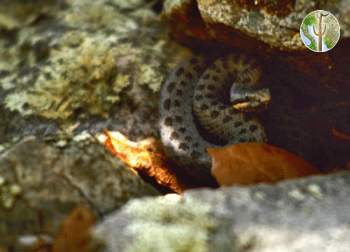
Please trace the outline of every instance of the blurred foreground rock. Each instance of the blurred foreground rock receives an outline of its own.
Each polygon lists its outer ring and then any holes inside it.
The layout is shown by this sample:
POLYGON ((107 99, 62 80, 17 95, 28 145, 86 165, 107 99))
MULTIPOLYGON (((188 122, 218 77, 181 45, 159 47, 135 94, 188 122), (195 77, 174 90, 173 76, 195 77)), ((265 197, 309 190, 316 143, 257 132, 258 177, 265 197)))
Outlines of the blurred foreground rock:
POLYGON ((280 183, 275 186, 269 185, 259 185, 248 188, 235 187, 216 190, 210 190, 206 189, 189 191, 184 197, 168 195, 168 196, 131 201, 119 211, 110 215, 94 230, 96 239, 106 244, 105 251, 144 251, 231 251, 242 252, 246 251, 257 252, 287 251, 291 252, 304 251, 316 252, 321 251, 343 252, 348 251, 350 244, 350 232, 349 228, 350 216, 350 173, 345 173, 321 177, 312 177, 305 179, 280 183))
POLYGON ((119 207, 132 198, 158 194, 152 187, 144 183, 142 179, 123 166, 118 160, 110 155, 99 143, 85 143, 72 141, 65 146, 57 147, 44 143, 34 138, 27 138, 0 155, 0 244, 10 248, 19 249, 21 238, 39 235, 45 235, 49 236, 55 235, 61 222, 72 209, 80 205, 89 206, 99 217, 119 207))

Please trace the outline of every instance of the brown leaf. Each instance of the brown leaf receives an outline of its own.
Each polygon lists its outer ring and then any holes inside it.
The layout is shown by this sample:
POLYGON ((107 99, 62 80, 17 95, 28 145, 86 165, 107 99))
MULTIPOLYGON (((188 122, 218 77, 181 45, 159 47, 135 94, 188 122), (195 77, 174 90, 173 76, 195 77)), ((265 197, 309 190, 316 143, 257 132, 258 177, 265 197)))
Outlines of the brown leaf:
POLYGON ((108 150, 118 157, 133 170, 146 175, 155 180, 160 185, 178 193, 182 193, 187 187, 179 181, 176 175, 167 165, 165 156, 162 150, 161 144, 157 141, 153 139, 148 139, 137 142, 130 141, 127 137, 118 132, 114 132, 104 131, 105 138, 104 143, 108 150))
POLYGON ((334 128, 332 128, 332 132, 333 136, 340 140, 350 141, 350 135, 342 132, 334 128))
POLYGON ((87 252, 92 250, 89 248, 90 240, 90 228, 95 224, 96 220, 95 216, 89 208, 81 206, 74 209, 66 218, 61 225, 60 229, 52 247, 52 252, 63 252, 61 251, 70 252, 87 252))
POLYGON ((208 152, 212 159, 212 173, 221 186, 229 186, 237 184, 242 185, 247 185, 262 182, 271 183, 286 179, 301 177, 314 174, 319 174, 320 171, 301 158, 282 149, 271 145, 258 143, 242 143, 220 148, 208 148, 208 152))

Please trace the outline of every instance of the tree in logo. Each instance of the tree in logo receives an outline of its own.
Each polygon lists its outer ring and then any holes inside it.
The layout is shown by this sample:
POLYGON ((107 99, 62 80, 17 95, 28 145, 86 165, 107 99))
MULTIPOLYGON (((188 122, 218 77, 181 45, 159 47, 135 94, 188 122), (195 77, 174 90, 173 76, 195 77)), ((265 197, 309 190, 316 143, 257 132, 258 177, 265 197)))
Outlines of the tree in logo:
POLYGON ((337 43, 340 37, 340 27, 338 22, 336 18, 330 12, 321 10, 317 10, 308 14, 304 19, 302 23, 300 28, 300 32, 301 38, 304 44, 311 50, 317 52, 324 52, 328 51, 334 47, 337 43))

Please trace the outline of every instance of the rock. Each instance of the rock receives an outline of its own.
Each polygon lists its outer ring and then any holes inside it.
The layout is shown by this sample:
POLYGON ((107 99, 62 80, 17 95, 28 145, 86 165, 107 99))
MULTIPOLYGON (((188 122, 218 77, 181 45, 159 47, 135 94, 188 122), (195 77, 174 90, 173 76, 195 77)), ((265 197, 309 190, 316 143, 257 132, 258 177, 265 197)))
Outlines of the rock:
MULTIPOLYGON (((47 14, 43 14, 33 23, 23 22, 14 29, 4 31, 0 29, 0 133, 1 141, 12 141, 13 136, 19 137, 32 134, 39 136, 55 135, 59 131, 57 126, 66 129, 79 122, 80 126, 74 132, 79 133, 84 130, 99 131, 105 128, 122 130, 124 134, 140 137, 158 134, 156 129, 158 104, 157 93, 169 69, 190 52, 167 39, 167 28, 159 22, 158 14, 153 12, 147 2, 141 0, 127 1, 65 1, 65 4, 55 4, 44 6, 47 14)), ((7 8, 20 10, 29 6, 22 1, 16 1, 7 8)))
MULTIPOLYGON (((299 0, 293 1, 289 0, 271 1, 256 1, 236 0, 232 1, 204 0, 199 0, 197 7, 195 1, 185 0, 179 1, 175 0, 166 0, 165 5, 164 16, 170 20, 178 18, 182 21, 172 23, 175 27, 175 32, 181 33, 201 39, 205 38, 207 41, 213 39, 230 46, 240 44, 236 41, 242 41, 240 36, 245 36, 261 42, 273 48, 286 51, 306 50, 299 36, 299 30, 303 19, 308 13, 317 9, 322 9, 331 11, 339 20, 342 30, 342 38, 349 38, 350 34, 350 22, 349 17, 350 9, 348 0, 334 1, 327 1, 315 0, 309 1, 299 0), (192 15, 197 13, 199 10, 199 15, 192 15)), ((257 49, 248 43, 248 45, 241 44, 241 46, 249 47, 257 49)))
POLYGON ((119 207, 131 198, 159 194, 153 188, 131 172, 101 146, 91 142, 85 145, 79 140, 86 132, 100 133, 105 129, 121 131, 131 139, 138 140, 158 134, 158 91, 169 70, 181 59, 190 54, 188 50, 169 40, 166 26, 160 23, 158 15, 147 1, 139 0, 128 1, 110 0, 95 1, 89 0, 67 1, 63 0, 41 1, 5 1, 0 9, 0 188, 0 246, 19 248, 23 244, 18 242, 39 234, 54 236, 62 220, 76 205, 87 204, 101 217, 108 212, 119 207), (17 179, 15 171, 23 172, 26 178, 17 179), (27 136, 36 136, 35 140, 20 140, 27 136), (43 139, 48 140, 50 144, 41 143, 43 139), (62 134, 67 139, 61 140, 62 134))
POLYGON ((147 195, 159 195, 154 189, 122 165, 118 160, 113 157, 100 145, 87 140, 83 141, 74 140, 66 143, 62 141, 55 144, 61 147, 56 147, 51 144, 46 144, 35 138, 27 138, 1 154, 0 155, 0 245, 19 248, 21 238, 30 236, 41 235, 51 236, 55 235, 61 222, 72 209, 80 205, 87 205, 100 217, 121 206, 130 199, 147 195))
POLYGON ((299 180, 282 182, 276 185, 267 185, 263 184, 247 188, 241 187, 224 188, 217 190, 202 189, 186 192, 183 198, 179 196, 173 197, 165 196, 131 201, 119 211, 112 214, 96 227, 94 234, 96 240, 105 243, 105 251, 243 251, 252 251, 256 252, 271 251, 325 251, 340 252, 347 251, 350 245, 348 224, 350 217, 350 173, 341 173, 327 176, 311 177, 299 180))
POLYGON ((256 4, 249 4, 249 1, 213 1, 199 0, 198 7, 202 17, 208 23, 219 23, 239 31, 274 47, 282 49, 296 50, 305 49, 299 37, 299 27, 305 15, 313 9, 315 5, 315 1, 287 1, 257 1, 256 4), (289 2, 283 6, 281 2, 289 2))
POLYGON ((34 23, 37 19, 43 16, 53 16, 55 12, 64 6, 64 0, 49 0, 27 1, 26 2, 15 0, 3 0, 1 4, 3 8, 1 8, 0 13, 0 29, 3 29, 9 31, 20 28, 23 26, 34 23))

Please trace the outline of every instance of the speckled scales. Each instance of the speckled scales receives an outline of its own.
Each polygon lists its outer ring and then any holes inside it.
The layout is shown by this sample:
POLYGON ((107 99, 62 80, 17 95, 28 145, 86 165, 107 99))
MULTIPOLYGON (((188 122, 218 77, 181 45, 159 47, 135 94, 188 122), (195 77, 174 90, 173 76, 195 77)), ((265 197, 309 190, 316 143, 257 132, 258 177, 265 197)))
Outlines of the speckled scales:
POLYGON ((200 58, 193 58, 192 60, 181 64, 172 72, 166 82, 163 86, 161 91, 160 118, 160 128, 161 138, 167 155, 179 165, 189 169, 199 169, 203 172, 208 173, 210 166, 210 160, 208 155, 206 155, 206 148, 214 145, 204 140, 199 133, 194 120, 194 116, 192 110, 192 103, 195 86, 201 73, 205 68, 204 60, 200 58))
POLYGON ((226 144, 233 144, 250 141, 259 142, 265 141, 266 137, 264 129, 257 119, 250 115, 237 111, 228 105, 224 103, 222 97, 227 95, 231 85, 236 81, 247 81, 247 86, 260 84, 256 81, 248 81, 251 78, 259 79, 260 75, 260 68, 252 61, 247 59, 243 56, 231 55, 218 59, 208 67, 202 58, 194 58, 177 66, 175 70, 171 73, 161 90, 160 108, 160 128, 161 138, 164 145, 167 156, 189 172, 204 175, 210 175, 211 161, 205 148, 218 146, 216 144, 209 142, 205 135, 213 136, 226 144), (199 127, 206 132, 199 131, 199 127))
POLYGON ((262 142, 266 140, 265 132, 263 127, 256 118, 249 114, 240 112, 235 109, 224 101, 220 96, 228 96, 227 92, 231 86, 241 82, 248 88, 252 89, 260 85, 259 78, 260 80, 261 71, 254 61, 249 59, 242 55, 230 55, 226 57, 218 59, 210 66, 206 69, 199 79, 194 92, 193 112, 203 128, 213 136, 228 144, 234 144, 242 142, 262 142))

